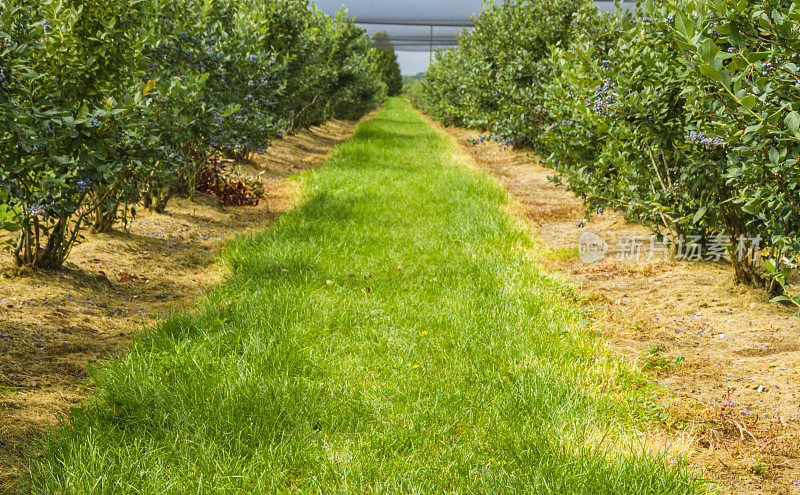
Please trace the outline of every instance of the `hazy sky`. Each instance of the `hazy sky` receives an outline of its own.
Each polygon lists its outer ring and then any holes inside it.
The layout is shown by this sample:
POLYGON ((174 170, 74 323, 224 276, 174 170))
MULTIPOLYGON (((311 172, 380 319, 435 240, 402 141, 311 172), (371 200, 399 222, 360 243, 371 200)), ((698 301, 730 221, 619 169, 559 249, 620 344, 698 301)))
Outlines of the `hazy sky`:
MULTIPOLYGON (((312 0, 324 13, 333 14, 345 7, 349 10, 349 15, 358 19, 369 20, 390 21, 427 20, 428 22, 465 21, 482 10, 482 0, 312 0)), ((398 59, 403 74, 411 75, 426 70, 429 60, 429 52, 397 50, 398 59)), ((430 27, 418 27, 383 25, 363 25, 369 33, 386 30, 391 38, 392 33, 409 35, 430 36, 430 27)), ((434 27, 434 36, 459 33, 463 28, 443 27, 434 27)))

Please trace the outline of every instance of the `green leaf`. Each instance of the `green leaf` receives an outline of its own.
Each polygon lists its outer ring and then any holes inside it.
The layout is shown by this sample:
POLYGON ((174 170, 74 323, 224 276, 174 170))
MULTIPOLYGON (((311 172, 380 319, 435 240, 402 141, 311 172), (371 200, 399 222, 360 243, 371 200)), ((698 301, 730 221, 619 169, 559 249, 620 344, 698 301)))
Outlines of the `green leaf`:
POLYGON ((771 148, 769 152, 769 158, 771 162, 771 163, 776 164, 779 162, 780 158, 780 154, 777 149, 773 148, 771 148))
POLYGON ((723 79, 722 74, 719 70, 715 69, 710 65, 706 63, 699 66, 699 70, 705 75, 722 83, 723 79))
POLYGON ((784 121, 787 126, 794 134, 800 140, 800 115, 797 111, 792 111, 785 117, 784 121))
POLYGON ((748 95, 743 98, 740 101, 741 106, 747 109, 748 110, 752 110, 752 109, 755 105, 757 100, 756 100, 755 96, 751 95, 748 95))
POLYGON ((714 61, 715 57, 719 50, 718 46, 713 41, 709 39, 701 45, 700 50, 699 50, 705 61, 710 64, 714 61))
POLYGON ((754 63, 763 59, 769 56, 770 52, 749 52, 751 53, 746 53, 745 56, 749 62, 754 63))
POLYGON ((686 18, 680 11, 675 16, 674 20, 675 26, 679 33, 681 33, 685 38, 690 39, 694 34, 694 23, 686 18))
POLYGON ((707 206, 703 206, 698 209, 698 210, 693 217, 693 223, 698 223, 703 217, 706 214, 707 210, 707 206))

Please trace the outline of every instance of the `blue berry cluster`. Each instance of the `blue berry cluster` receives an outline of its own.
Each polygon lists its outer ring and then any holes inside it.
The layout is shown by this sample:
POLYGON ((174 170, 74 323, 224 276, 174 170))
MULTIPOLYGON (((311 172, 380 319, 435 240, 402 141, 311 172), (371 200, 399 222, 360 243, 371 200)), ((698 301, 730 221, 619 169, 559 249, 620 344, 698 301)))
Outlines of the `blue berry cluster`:
POLYGON ((30 218, 34 218, 46 215, 46 210, 43 205, 36 203, 38 204, 32 204, 28 209, 28 211, 30 218))
POLYGON ((477 138, 468 138, 467 140, 470 144, 477 145, 492 141, 491 137, 487 135, 483 134, 480 134, 477 138))
POLYGON ((500 133, 502 134, 483 134, 476 138, 475 139, 471 138, 467 139, 468 142, 474 145, 476 145, 488 142, 496 142, 500 144, 505 147, 514 146, 518 142, 511 136, 506 134, 500 133))
POLYGON ((595 88, 593 101, 591 99, 591 107, 597 114, 605 116, 613 113, 613 111, 616 107, 617 103, 617 93, 615 92, 613 83, 609 78, 605 78, 602 83, 595 88))
POLYGON ((695 131, 690 131, 684 138, 687 143, 699 145, 707 150, 710 150, 723 145, 725 143, 724 139, 717 137, 709 137, 701 132, 695 131))
POLYGON ((186 31, 181 31, 180 36, 185 40, 193 43, 197 42, 197 38, 194 36, 190 36, 186 31))
POLYGON ((92 182, 90 179, 81 179, 79 180, 78 180, 76 185, 79 193, 85 193, 90 191, 91 190, 92 182))

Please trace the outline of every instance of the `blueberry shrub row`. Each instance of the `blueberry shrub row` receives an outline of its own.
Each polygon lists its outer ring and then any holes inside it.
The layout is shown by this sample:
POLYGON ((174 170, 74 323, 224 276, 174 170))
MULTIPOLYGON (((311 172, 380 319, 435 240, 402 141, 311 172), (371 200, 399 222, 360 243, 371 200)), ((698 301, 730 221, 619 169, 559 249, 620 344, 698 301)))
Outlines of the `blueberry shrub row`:
POLYGON ((377 55, 364 31, 343 15, 328 17, 304 0, 6 0, 0 3, 0 231, 14 232, 6 246, 19 266, 34 268, 59 268, 86 228, 104 231, 140 203, 162 210, 172 195, 194 192, 199 171, 214 157, 242 157, 265 150, 276 137, 334 118, 358 118, 379 104, 387 90, 378 73, 377 55))
POLYGON ((800 252, 800 56, 800 10, 794 2, 779 0, 652 1, 638 5, 634 11, 602 12, 589 2, 570 0, 517 0, 491 6, 476 19, 476 30, 462 36, 458 48, 440 53, 423 81, 406 89, 414 104, 445 124, 472 127, 507 145, 535 150, 555 172, 553 179, 584 198, 589 212, 608 207, 651 228, 661 241, 707 244, 711 238, 726 238, 731 251, 745 249, 751 256, 731 256, 738 281, 782 293, 800 252))

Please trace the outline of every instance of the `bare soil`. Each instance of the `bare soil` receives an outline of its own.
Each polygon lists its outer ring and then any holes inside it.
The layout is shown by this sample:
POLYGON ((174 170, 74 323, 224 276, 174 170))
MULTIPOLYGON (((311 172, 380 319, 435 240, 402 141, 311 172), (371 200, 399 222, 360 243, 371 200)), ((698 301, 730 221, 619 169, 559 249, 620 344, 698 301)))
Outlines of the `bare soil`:
POLYGON ((284 179, 321 166, 335 146, 353 135, 357 122, 333 121, 279 140, 264 154, 241 166, 243 172, 261 176, 266 185, 266 196, 257 207, 221 207, 216 197, 199 194, 193 199, 171 199, 165 214, 142 211, 128 226, 108 234, 86 234, 86 240, 72 250, 67 268, 59 271, 35 273, 27 277, 0 277, 0 493, 10 491, 10 482, 20 474, 25 457, 35 454, 35 441, 44 431, 54 426, 69 408, 85 399, 93 387, 86 364, 97 366, 123 351, 134 333, 189 305, 210 287, 220 282, 225 275, 215 261, 216 255, 226 242, 253 229, 263 229, 279 215, 297 205, 299 181, 284 179))
POLYGON ((793 316, 794 310, 769 302, 767 292, 735 284, 731 265, 724 262, 669 262, 655 259, 632 263, 609 259, 587 266, 578 259, 578 239, 583 232, 591 230, 613 246, 625 235, 650 236, 642 226, 626 222, 619 213, 607 212, 586 218, 583 202, 566 189, 547 180, 554 173, 528 152, 507 150, 496 143, 472 144, 467 139, 478 137, 478 133, 460 128, 445 129, 477 167, 493 175, 515 199, 515 211, 531 226, 539 243, 545 246, 544 269, 562 278, 576 289, 593 313, 598 327, 610 337, 612 348, 651 376, 662 391, 663 426, 674 441, 686 447, 684 451, 704 474, 716 480, 723 492, 757 494, 800 493, 800 381, 797 376, 800 365, 800 319, 793 316))

